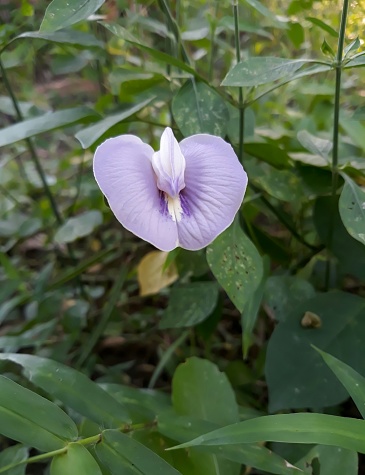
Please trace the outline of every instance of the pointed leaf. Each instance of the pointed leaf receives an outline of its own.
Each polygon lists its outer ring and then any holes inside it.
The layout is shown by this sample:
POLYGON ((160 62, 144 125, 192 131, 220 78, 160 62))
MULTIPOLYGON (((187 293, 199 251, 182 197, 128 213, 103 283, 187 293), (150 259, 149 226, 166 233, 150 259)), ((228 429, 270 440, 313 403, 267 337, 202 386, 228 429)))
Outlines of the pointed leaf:
POLYGON ((354 419, 323 414, 309 413, 292 413, 266 416, 260 417, 221 428, 178 446, 173 449, 206 445, 221 445, 242 444, 265 441, 311 444, 315 443, 340 447, 365 453, 365 421, 354 419))
POLYGON ((249 300, 251 295, 255 291, 262 279, 263 273, 263 266, 261 257, 256 248, 246 235, 242 231, 237 221, 213 241, 213 242, 207 249, 207 261, 212 271, 219 283, 227 293, 229 297, 239 311, 242 312, 245 305, 249 300))
POLYGON ((150 104, 154 97, 152 97, 144 101, 120 112, 105 118, 89 127, 82 130, 78 132, 75 136, 79 141, 84 149, 85 149, 92 145, 99 138, 112 127, 118 123, 121 122, 141 110, 149 104, 150 104))
POLYGON ((317 26, 328 33, 332 36, 336 38, 338 37, 338 32, 332 28, 332 27, 321 20, 320 20, 317 18, 310 17, 306 17, 306 20, 311 22, 313 25, 317 26))
POLYGON ((74 108, 61 110, 56 112, 50 112, 37 117, 25 120, 13 125, 3 128, 0 132, 0 147, 14 143, 20 140, 28 138, 42 133, 51 131, 57 128, 68 126, 89 117, 98 117, 97 113, 87 107, 82 106, 74 108))
POLYGON ((44 32, 55 31, 70 26, 86 19, 91 15, 103 4, 105 0, 53 0, 48 6, 40 27, 40 32, 44 32))
POLYGON ((331 355, 313 346, 315 349, 322 357, 327 365, 333 372, 346 389, 355 403, 364 420, 365 418, 365 378, 348 365, 331 355))
POLYGON ((342 221, 350 235, 363 244, 365 244, 365 191, 361 188, 353 181, 345 175, 345 184, 340 197, 339 204, 339 209, 342 221))
POLYGON ((11 361, 19 365, 23 368, 24 375, 36 385, 55 397, 74 410, 105 427, 117 427, 124 423, 130 421, 126 409, 105 391, 83 374, 58 362, 52 360, 30 355, 20 354, 5 354, 0 354, 0 360, 11 361))
POLYGON ((11 41, 18 39, 25 38, 39 39, 51 42, 65 44, 71 44, 75 46, 86 47, 94 47, 103 48, 103 43, 99 40, 92 34, 70 29, 71 30, 66 30, 51 32, 25 32, 19 35, 11 41))
POLYGON ((66 413, 61 410, 57 405, 37 394, 19 385, 10 379, 0 375, 0 433, 5 436, 45 452, 59 449, 77 437, 78 433, 76 426, 66 413))

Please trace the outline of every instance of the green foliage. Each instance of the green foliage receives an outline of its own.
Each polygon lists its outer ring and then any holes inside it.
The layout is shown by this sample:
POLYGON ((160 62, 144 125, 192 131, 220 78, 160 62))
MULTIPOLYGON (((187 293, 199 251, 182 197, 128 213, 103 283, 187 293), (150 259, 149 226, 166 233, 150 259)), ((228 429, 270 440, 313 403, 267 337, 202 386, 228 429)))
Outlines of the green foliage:
POLYGON ((359 472, 357 452, 365 453, 365 422, 355 416, 365 416, 365 368, 362 356, 365 333, 365 164, 365 115, 361 103, 365 61, 362 33, 363 5, 343 0, 342 13, 330 0, 246 1, 233 2, 145 1, 55 0, 47 3, 24 1, 0 11, 0 111, 0 435, 0 475, 24 475, 28 471, 35 474, 106 475, 237 475, 247 473, 326 475, 354 475, 359 472), (244 201, 233 223, 204 250, 159 254, 162 289, 139 295, 139 263, 152 248, 120 226, 102 199, 91 169, 92 152, 106 139, 123 134, 134 134, 157 150, 162 130, 169 125, 178 139, 204 133, 218 135, 232 145, 250 178, 244 201))

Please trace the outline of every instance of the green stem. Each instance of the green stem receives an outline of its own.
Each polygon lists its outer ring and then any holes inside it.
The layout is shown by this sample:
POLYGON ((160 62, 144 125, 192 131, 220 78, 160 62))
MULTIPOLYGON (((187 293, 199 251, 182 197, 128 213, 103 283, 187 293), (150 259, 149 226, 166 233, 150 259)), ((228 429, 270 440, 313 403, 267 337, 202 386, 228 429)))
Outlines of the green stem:
POLYGON ((214 51, 214 43, 216 27, 217 21, 216 21, 218 14, 219 5, 219 1, 215 0, 214 17, 212 21, 210 39, 210 44, 209 65, 209 72, 208 74, 209 82, 211 82, 213 78, 213 65, 214 59, 213 61, 214 51))
MULTIPOLYGON (((345 37, 346 24, 349 6, 349 0, 344 0, 341 18, 335 67, 336 74, 335 79, 334 117, 333 130, 332 169, 332 205, 330 222, 328 232, 328 248, 330 249, 332 246, 334 231, 334 225, 337 208, 337 199, 338 173, 338 149, 340 105, 341 84, 341 80, 343 61, 343 52, 345 37)), ((326 268, 325 285, 327 290, 329 288, 330 272, 330 260, 328 258, 326 268)))
POLYGON ((67 452, 68 448, 66 445, 65 447, 49 452, 35 456, 29 458, 19 462, 16 462, 0 468, 0 473, 4 473, 11 469, 25 464, 34 463, 48 459, 48 458, 63 454, 67 452))
MULTIPOLYGON (((27 145, 31 158, 38 173, 40 177, 44 190, 49 201, 53 212, 58 224, 62 224, 63 220, 61 215, 59 211, 55 200, 48 185, 45 174, 32 141, 29 137, 26 141, 27 145)), ((3 65, 2 61, 0 59, 0 67, 4 84, 8 92, 13 104, 18 120, 21 121, 23 120, 23 116, 21 111, 19 105, 7 76, 6 70, 3 65)))
POLYGON ((179 27, 172 15, 170 9, 166 0, 158 0, 159 5, 161 10, 162 10, 166 17, 169 29, 175 37, 176 42, 179 47, 178 53, 182 52, 181 53, 182 58, 186 64, 190 65, 190 60, 183 44, 181 40, 181 36, 180 32, 179 27))
MULTIPOLYGON (((239 159, 242 163, 243 159, 244 149, 244 115, 245 109, 243 98, 243 88, 239 88, 239 159)), ((238 0, 233 0, 233 11, 235 27, 235 40, 236 58, 238 64, 241 60, 240 42, 239 31, 239 19, 238 4, 238 0)))

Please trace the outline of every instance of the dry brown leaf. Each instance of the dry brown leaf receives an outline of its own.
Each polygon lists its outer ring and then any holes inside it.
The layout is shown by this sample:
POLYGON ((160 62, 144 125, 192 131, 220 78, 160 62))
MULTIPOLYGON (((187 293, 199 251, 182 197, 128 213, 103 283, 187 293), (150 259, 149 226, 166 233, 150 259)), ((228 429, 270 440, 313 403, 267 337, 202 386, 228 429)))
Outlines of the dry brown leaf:
POLYGON ((163 270, 163 269, 168 253, 160 251, 152 251, 144 256, 138 265, 137 272, 140 290, 140 295, 143 296, 157 294, 162 289, 170 285, 177 280, 178 276, 176 267, 173 262, 167 269, 163 270))

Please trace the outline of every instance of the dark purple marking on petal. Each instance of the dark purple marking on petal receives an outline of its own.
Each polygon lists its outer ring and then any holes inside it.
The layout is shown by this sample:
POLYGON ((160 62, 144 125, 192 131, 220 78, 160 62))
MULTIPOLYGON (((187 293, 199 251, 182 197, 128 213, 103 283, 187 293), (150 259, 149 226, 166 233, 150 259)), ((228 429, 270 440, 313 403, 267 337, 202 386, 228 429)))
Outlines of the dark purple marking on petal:
POLYGON ((183 212, 183 216, 187 216, 190 217, 190 211, 188 201, 184 194, 184 192, 180 192, 179 197, 180 197, 181 207, 183 212))
POLYGON ((160 208, 160 213, 164 216, 170 216, 168 210, 168 205, 165 192, 159 190, 160 208))

